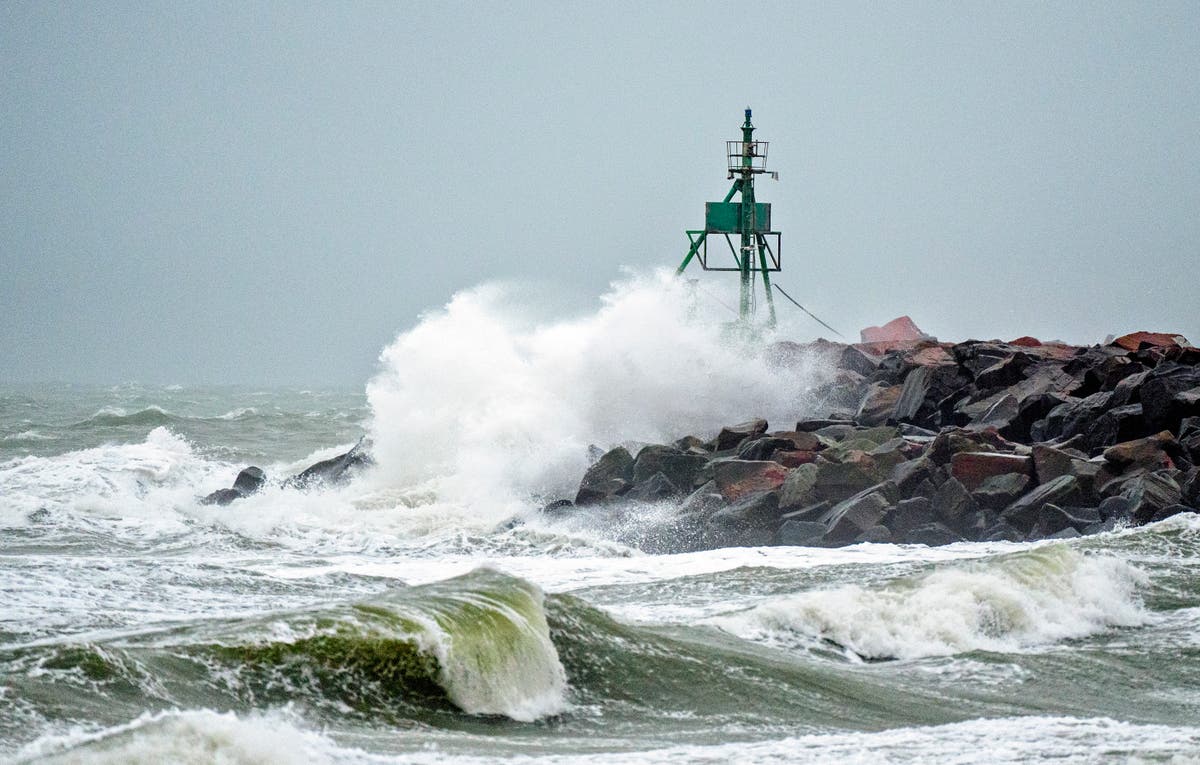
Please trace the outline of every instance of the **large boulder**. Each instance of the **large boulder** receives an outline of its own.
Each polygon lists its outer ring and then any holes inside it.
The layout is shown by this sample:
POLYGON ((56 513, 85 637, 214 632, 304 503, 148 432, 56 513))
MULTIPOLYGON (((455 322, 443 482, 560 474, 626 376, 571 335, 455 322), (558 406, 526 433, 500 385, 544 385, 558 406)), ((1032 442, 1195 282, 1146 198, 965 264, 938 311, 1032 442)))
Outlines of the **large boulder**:
POLYGON ((707 517, 705 535, 712 546, 756 546, 772 544, 780 523, 777 492, 760 491, 743 495, 735 502, 712 513, 707 517))
POLYGON ((718 452, 735 448, 747 438, 759 436, 766 432, 768 425, 767 421, 763 419, 756 419, 735 425, 722 428, 715 440, 715 448, 718 452))
POLYGON ((364 442, 361 438, 358 443, 346 453, 316 463, 285 482, 285 486, 300 488, 309 488, 320 485, 334 486, 346 484, 355 474, 375 463, 365 449, 364 442))
POLYGON ((1171 458, 1172 451, 1178 453, 1180 446, 1169 431, 1163 431, 1152 436, 1114 445, 1106 449, 1103 453, 1104 459, 1119 471, 1132 467, 1139 467, 1151 471, 1176 467, 1171 458))
POLYGON ((951 475, 960 482, 969 491, 973 491, 989 478, 1011 473, 1032 474, 1033 462, 1030 456, 987 452, 962 451, 953 454, 951 461, 951 475))
POLYGON ((576 505, 587 505, 603 501, 621 493, 628 489, 633 480, 635 460, 625 447, 616 447, 602 455, 585 473, 579 487, 575 501, 576 505))
POLYGON ((865 328, 860 331, 860 343, 883 344, 897 344, 914 343, 924 340, 933 340, 933 337, 925 333, 907 316, 901 316, 881 326, 874 326, 865 328))
POLYGON ((1144 436, 1146 432, 1146 422, 1141 403, 1113 407, 1103 413, 1082 431, 1089 448, 1095 449, 1144 436))
POLYGON ((868 387, 859 404, 854 418, 855 422, 861 425, 880 425, 885 423, 891 418, 897 402, 902 392, 902 386, 876 382, 868 387))
POLYGON ((1167 430, 1178 432, 1180 422, 1183 418, 1200 414, 1197 399, 1177 396, 1200 386, 1200 368, 1168 362, 1156 368, 1142 385, 1140 393, 1147 427, 1152 431, 1167 430))
POLYGON ((1008 506, 1028 490, 1032 482, 1031 477, 1025 473, 1010 473, 990 477, 983 481, 971 494, 977 505, 984 509, 999 510, 1008 506))
POLYGON ((780 507, 787 509, 797 508, 813 504, 816 499, 814 492, 817 482, 820 469, 816 464, 805 464, 797 467, 789 472, 780 488, 780 507))
POLYGON ((884 518, 883 524, 891 530, 894 538, 903 539, 914 529, 935 522, 933 507, 931 500, 925 497, 912 497, 898 502, 888 513, 884 518))
POLYGON ((815 500, 841 501, 885 479, 891 471, 881 470, 872 457, 863 452, 853 452, 845 461, 838 463, 827 462, 818 464, 818 472, 812 495, 815 500))
POLYGON ((226 506, 236 500, 244 498, 261 490, 266 485, 266 477, 264 471, 255 466, 249 466, 238 473, 232 487, 220 489, 200 498, 200 504, 226 506))
POLYGON ((649 478, 634 485, 629 491, 624 494, 624 499, 631 501, 649 502, 666 500, 683 494, 679 489, 663 472, 658 472, 649 478))
POLYGON ((1131 351, 1137 351, 1147 347, 1176 347, 1187 345, 1187 340, 1181 335, 1169 333, 1138 331, 1117 337, 1110 344, 1131 351))
POLYGON ((1027 494, 1013 502, 1001 514, 1002 519, 1023 533, 1028 533, 1033 529, 1042 507, 1049 503, 1061 506, 1082 504, 1084 497, 1077 479, 1070 475, 1064 475, 1042 484, 1027 494))
POLYGON ((888 499, 880 490, 867 490, 841 502, 831 508, 823 520, 828 530, 826 540, 837 543, 848 543, 869 529, 880 524, 891 505, 888 499))
POLYGON ((773 491, 781 487, 788 475, 789 470, 778 463, 771 461, 754 461, 730 459, 718 461, 714 465, 714 479, 721 494, 728 500, 733 501, 753 492, 773 491))
POLYGON ((639 484, 660 472, 681 490, 690 491, 695 485, 697 480, 708 461, 708 457, 702 454, 684 453, 674 446, 653 445, 644 447, 639 451, 634 463, 633 482, 639 484))
POLYGON ((266 484, 266 477, 263 470, 255 466, 250 466, 239 472, 233 484, 233 488, 244 497, 257 492, 266 484))
POLYGON ((1177 482, 1163 471, 1155 473, 1142 473, 1131 478, 1122 485, 1121 495, 1129 501, 1131 519, 1138 524, 1144 524, 1150 522, 1157 512, 1171 505, 1180 504, 1182 499, 1182 491, 1177 482))
POLYGON ((936 522, 924 525, 914 529, 906 535, 904 541, 909 544, 920 544, 928 546, 941 546, 963 541, 962 537, 941 523, 936 522))

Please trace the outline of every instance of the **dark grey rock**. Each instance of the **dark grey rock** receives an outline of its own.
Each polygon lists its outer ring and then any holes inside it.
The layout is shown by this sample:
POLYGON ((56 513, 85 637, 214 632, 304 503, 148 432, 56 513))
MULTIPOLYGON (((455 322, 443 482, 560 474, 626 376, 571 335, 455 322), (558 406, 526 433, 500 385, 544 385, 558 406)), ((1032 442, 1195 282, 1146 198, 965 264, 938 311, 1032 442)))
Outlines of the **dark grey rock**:
POLYGON ((884 524, 892 531, 894 538, 903 539, 915 528, 935 522, 932 503, 928 497, 913 497, 899 502, 885 515, 884 524))
POLYGON ((1127 497, 1118 495, 1104 499, 1099 505, 1097 509, 1102 521, 1115 520, 1129 520, 1132 516, 1133 505, 1127 497))
POLYGON ((256 492, 264 486, 266 481, 265 473, 259 468, 255 466, 251 466, 242 470, 237 476, 233 485, 233 489, 237 491, 243 496, 247 496, 256 492))
POLYGON ((869 354, 851 345, 847 345, 841 353, 837 363, 838 368, 849 370, 868 377, 875 373, 880 363, 880 357, 869 354))
POLYGON ((906 535, 904 541, 909 544, 921 544, 929 546, 940 546, 962 541, 962 537, 942 524, 937 522, 921 526, 913 530, 906 535))
POLYGON ((669 499, 683 493, 660 471, 643 482, 636 484, 627 492, 623 495, 624 499, 631 501, 649 502, 669 499))
POLYGON ((1004 521, 1001 521, 987 528, 981 535, 980 541, 991 542, 1005 541, 1010 542, 1022 542, 1026 538, 1020 532, 1004 521))
POLYGON ((688 515, 705 515, 725 505, 725 501, 714 481, 710 481, 691 493, 682 503, 680 509, 681 514, 688 515))
POLYGON ((1042 507, 1048 503, 1061 505, 1078 504, 1083 495, 1075 476, 1065 475, 1042 484, 1024 496, 1013 502, 1001 514, 1003 519, 1015 528, 1024 533, 1032 531, 1042 507))
POLYGON ((822 501, 801 508, 783 513, 779 518, 783 521, 789 520, 806 521, 818 521, 825 516, 831 508, 833 503, 826 501, 822 501))
POLYGON ((635 460, 625 447, 617 447, 605 453, 585 472, 574 503, 581 506, 599 502, 618 494, 627 489, 633 478, 635 460))
POLYGON ((1067 528, 1071 528, 1080 531, 1090 526, 1102 522, 1098 509, 1082 507, 1063 508, 1051 503, 1046 503, 1040 510, 1034 534, 1039 537, 1050 537, 1054 534, 1067 528))
POLYGON ((715 441, 715 447, 717 451, 721 451, 733 448, 737 446, 748 437, 761 435, 766 432, 768 425, 767 421, 763 419, 754 420, 723 428, 719 433, 715 441))
POLYGON ((880 491, 867 491, 834 505, 822 520, 828 528, 827 539, 836 542, 849 542, 871 527, 879 524, 889 508, 889 500, 880 491))
MULTIPOLYGON (((653 444, 645 446, 639 450, 634 460, 631 483, 638 484, 647 480, 657 473, 663 472, 662 467, 664 458, 684 456, 680 449, 672 445, 653 444)), ((688 456, 688 460, 700 460, 702 464, 705 457, 688 456)))
POLYGON ((780 488, 780 506, 784 508, 794 508, 812 504, 815 498, 814 492, 820 469, 816 464, 803 464, 792 470, 785 479, 783 484, 780 488))
POLYGON ((882 525, 876 525, 866 530, 854 539, 854 543, 870 543, 885 544, 893 541, 892 533, 888 528, 882 525))
POLYGON ((812 521, 785 520, 776 535, 776 544, 790 546, 816 546, 821 543, 827 530, 824 524, 812 521))
POLYGON ((895 483, 902 494, 911 494, 918 484, 923 480, 930 479, 937 466, 926 456, 922 456, 897 464, 892 468, 891 480, 895 483))
POLYGON ((1032 481, 1031 477, 1024 473, 1008 473, 987 478, 971 495, 977 504, 982 508, 986 509, 999 510, 1009 505, 1027 491, 1032 481))
POLYGON ((1148 523, 1156 513, 1168 506, 1181 503, 1182 491, 1176 482, 1163 471, 1153 473, 1146 473, 1136 476, 1123 484, 1121 495, 1128 499, 1131 505, 1131 519, 1138 524, 1148 523))
POLYGON ((708 456, 692 454, 683 454, 657 450, 651 453, 646 452, 652 447, 645 447, 639 454, 635 462, 634 473, 634 482, 639 483, 655 473, 662 473, 681 491, 690 491, 696 484, 709 460, 708 456))
POLYGON ((288 486, 305 489, 320 485, 336 486, 345 484, 358 472, 368 466, 373 464, 373 460, 364 448, 364 443, 361 439, 358 444, 344 454, 316 463, 284 483, 288 486))
POLYGON ((976 512, 979 508, 965 488, 957 479, 951 478, 942 484, 932 498, 932 505, 935 517, 939 521, 958 533, 963 532, 967 516, 976 512))
POLYGON ((1145 436, 1147 431, 1142 404, 1137 403, 1112 408, 1102 414, 1083 431, 1087 443, 1092 450, 1145 436))
POLYGON ((839 418, 801 420, 796 423, 795 430, 799 432, 815 432, 831 426, 854 427, 853 417, 839 418))
POLYGON ((794 449, 794 443, 789 439, 765 436, 743 442, 737 450, 738 459, 757 461, 770 460, 777 451, 794 449))
POLYGON ((1156 432, 1163 429, 1177 432, 1181 421, 1184 417, 1200 415, 1200 411, 1188 411, 1189 407, 1183 400, 1176 400, 1176 395, 1200 386, 1200 368, 1180 364, 1173 362, 1165 362, 1154 369, 1149 377, 1142 385, 1140 391, 1146 422, 1149 432, 1156 432))
POLYGON ((225 488, 214 491, 200 500, 201 504, 212 505, 226 506, 234 501, 243 497, 242 493, 235 489, 231 488, 225 488))
POLYGON ((777 492, 757 492, 744 496, 736 502, 712 512, 707 521, 707 536, 716 546, 753 546, 768 545, 774 540, 779 521, 778 496, 777 492))

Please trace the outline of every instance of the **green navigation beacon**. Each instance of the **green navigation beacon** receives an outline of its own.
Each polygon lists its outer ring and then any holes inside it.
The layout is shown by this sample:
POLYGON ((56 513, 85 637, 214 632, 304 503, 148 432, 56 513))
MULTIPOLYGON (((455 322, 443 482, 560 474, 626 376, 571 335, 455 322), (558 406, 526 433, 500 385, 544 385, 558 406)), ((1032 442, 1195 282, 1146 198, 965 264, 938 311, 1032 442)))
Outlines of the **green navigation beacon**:
MULTIPOLYGON (((752 324, 755 307, 755 275, 760 273, 766 301, 767 327, 774 327, 776 320, 769 273, 780 271, 780 232, 771 230, 771 204, 756 202, 754 176, 766 173, 767 142, 753 140, 751 109, 746 107, 741 141, 727 141, 728 178, 735 181, 722 202, 706 203, 705 225, 703 229, 686 231, 691 246, 676 273, 682 274, 694 257, 704 271, 737 271, 740 275, 739 323, 748 328, 752 324), (710 234, 723 236, 733 257, 733 266, 709 264, 707 245, 710 234), (731 202, 735 195, 740 195, 740 202, 731 202), (734 245, 734 235, 738 238, 738 244, 734 245)), ((769 173, 777 181, 778 173, 769 173)))

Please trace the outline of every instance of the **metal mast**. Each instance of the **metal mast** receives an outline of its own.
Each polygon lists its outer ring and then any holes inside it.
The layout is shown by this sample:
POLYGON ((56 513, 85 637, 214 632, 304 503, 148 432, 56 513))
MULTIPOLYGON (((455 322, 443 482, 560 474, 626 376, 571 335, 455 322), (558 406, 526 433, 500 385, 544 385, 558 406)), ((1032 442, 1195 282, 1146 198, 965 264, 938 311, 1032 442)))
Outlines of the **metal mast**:
MULTIPOLYGON (((721 203, 706 203, 705 229, 686 231, 691 245, 676 274, 682 274, 693 258, 697 258, 704 271, 738 271, 740 276, 739 322, 748 327, 752 322, 754 307, 754 273, 761 273, 768 315, 766 321, 767 326, 774 327, 776 320, 769 273, 780 270, 780 232, 772 231, 770 224, 770 205, 756 202, 753 176, 768 172, 765 168, 768 143, 754 140, 751 109, 747 106, 742 131, 742 141, 727 141, 728 179, 735 179, 732 187, 721 203), (707 240, 710 233, 723 235, 733 256, 735 268, 710 266, 707 257, 707 240), (739 246, 735 247, 731 234, 739 235, 739 246), (735 194, 740 195, 740 202, 730 202, 735 194)), ((777 173, 770 174, 777 179, 777 173)))

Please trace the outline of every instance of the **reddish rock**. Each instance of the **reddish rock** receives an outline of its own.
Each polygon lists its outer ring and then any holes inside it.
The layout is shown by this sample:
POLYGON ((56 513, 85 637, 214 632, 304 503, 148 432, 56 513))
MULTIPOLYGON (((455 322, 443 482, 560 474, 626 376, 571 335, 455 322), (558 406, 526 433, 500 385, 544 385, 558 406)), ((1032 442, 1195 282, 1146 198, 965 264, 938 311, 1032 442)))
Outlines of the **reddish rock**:
POLYGON ((909 358, 910 363, 919 366, 930 366, 953 365, 956 363, 955 358, 944 346, 933 344, 918 348, 909 358))
POLYGON ((803 464, 807 464, 815 462, 817 455, 816 450, 797 450, 793 451, 777 451, 773 456, 773 460, 786 467, 791 468, 797 467, 803 464))
POLYGON ((951 459, 951 475, 956 479, 969 491, 973 491, 991 477, 1014 473, 1021 474, 1031 474, 1032 461, 1030 457, 1021 455, 971 451, 955 453, 951 459))
POLYGON ((1178 444, 1170 431, 1163 431, 1155 435, 1118 444, 1105 449, 1103 456, 1106 461, 1123 470, 1130 465, 1152 471, 1165 468, 1174 468, 1175 466, 1167 451, 1178 449, 1178 444))
POLYGON ((931 338, 917 327, 909 316, 901 316, 880 327, 869 327, 860 331, 860 338, 863 343, 870 343, 914 341, 931 338))
POLYGON ((1044 344, 1036 338, 1029 336, 1022 336, 1009 342, 1009 345, 1024 347, 1039 347, 1044 344))
POLYGON ((1118 337, 1110 343, 1130 351, 1136 351, 1144 346, 1169 348, 1191 345, 1183 336, 1174 334, 1143 331, 1138 331, 1118 337))
POLYGON ((790 470, 776 461, 727 460, 715 464, 714 479, 721 494, 727 500, 732 501, 753 492, 774 490, 781 487, 790 470))
POLYGON ((887 385, 883 383, 873 383, 868 388, 859 405, 855 415, 855 421, 860 425, 880 425, 886 422, 892 414, 902 391, 903 385, 887 385))

